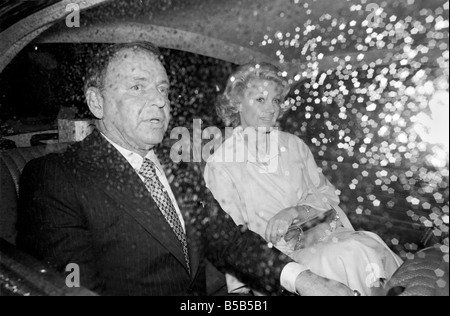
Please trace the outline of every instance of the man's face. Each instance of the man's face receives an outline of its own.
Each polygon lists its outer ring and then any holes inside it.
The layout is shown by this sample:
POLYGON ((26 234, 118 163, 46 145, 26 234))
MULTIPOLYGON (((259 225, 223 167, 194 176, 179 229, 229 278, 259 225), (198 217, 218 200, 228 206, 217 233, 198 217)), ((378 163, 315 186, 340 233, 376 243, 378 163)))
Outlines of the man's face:
POLYGON ((104 102, 103 115, 103 122, 106 134, 126 147, 140 151, 147 151, 162 142, 164 134, 167 130, 170 118, 169 83, 168 76, 161 62, 154 56, 142 50, 127 49, 122 51, 111 61, 106 74, 103 95, 104 102))

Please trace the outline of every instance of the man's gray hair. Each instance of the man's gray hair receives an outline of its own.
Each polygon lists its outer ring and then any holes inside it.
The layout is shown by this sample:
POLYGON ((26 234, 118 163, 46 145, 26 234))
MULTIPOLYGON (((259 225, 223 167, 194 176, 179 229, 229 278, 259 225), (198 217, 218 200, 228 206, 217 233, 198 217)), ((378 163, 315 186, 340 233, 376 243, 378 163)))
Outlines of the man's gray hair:
POLYGON ((111 45, 105 49, 100 49, 97 53, 89 66, 84 82, 84 89, 85 95, 89 88, 96 88, 100 90, 103 90, 107 70, 109 65, 116 55, 121 51, 129 49, 139 51, 145 51, 153 55, 157 58, 161 58, 161 53, 157 46, 156 46, 150 42, 133 42, 127 43, 115 44, 111 45))

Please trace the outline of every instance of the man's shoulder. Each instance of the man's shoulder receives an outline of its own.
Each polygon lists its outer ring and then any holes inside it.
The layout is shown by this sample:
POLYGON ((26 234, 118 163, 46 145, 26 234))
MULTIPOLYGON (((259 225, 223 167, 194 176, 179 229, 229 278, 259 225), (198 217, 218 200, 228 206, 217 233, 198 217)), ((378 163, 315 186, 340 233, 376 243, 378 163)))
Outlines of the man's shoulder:
POLYGON ((68 170, 66 171, 74 170, 79 162, 78 161, 78 156, 79 144, 74 144, 69 146, 63 151, 49 153, 45 155, 31 160, 27 163, 25 167, 24 172, 31 172, 41 174, 47 174, 51 170, 68 170))

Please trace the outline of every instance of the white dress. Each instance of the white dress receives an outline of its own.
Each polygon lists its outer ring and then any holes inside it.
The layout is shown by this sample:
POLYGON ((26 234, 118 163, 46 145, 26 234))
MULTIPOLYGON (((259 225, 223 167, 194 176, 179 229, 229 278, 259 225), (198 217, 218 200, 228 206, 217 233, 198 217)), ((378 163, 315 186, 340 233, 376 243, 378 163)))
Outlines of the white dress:
MULTIPOLYGON (((308 267, 314 273, 343 283, 365 295, 373 295, 379 292, 379 280, 388 280, 403 261, 392 252, 378 235, 368 232, 355 232, 345 213, 339 207, 339 198, 335 192, 335 188, 322 173, 317 166, 311 151, 303 141, 294 135, 282 132, 275 129, 270 133, 270 154, 258 154, 256 150, 256 133, 250 129, 244 131, 242 127, 237 127, 234 132, 208 160, 204 175, 206 184, 222 207, 238 225, 247 225, 249 229, 264 237, 268 221, 280 211, 293 206, 306 205, 321 211, 335 208, 340 218, 338 228, 319 243, 309 248, 295 251, 282 241, 275 246, 298 262, 308 267)), ((231 276, 227 276, 228 289, 231 293, 243 285, 231 276)))

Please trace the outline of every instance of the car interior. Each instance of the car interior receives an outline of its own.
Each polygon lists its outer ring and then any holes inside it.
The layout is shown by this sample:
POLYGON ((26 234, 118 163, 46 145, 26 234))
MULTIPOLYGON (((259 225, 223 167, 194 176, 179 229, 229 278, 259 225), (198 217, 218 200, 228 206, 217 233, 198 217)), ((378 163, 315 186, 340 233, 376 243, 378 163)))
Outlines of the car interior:
MULTIPOLYGON (((213 108, 218 93, 224 89, 228 74, 238 66, 253 60, 270 62, 279 65, 292 87, 286 102, 291 108, 280 120, 279 127, 300 137, 309 145, 320 169, 337 188, 343 208, 356 230, 375 231, 405 263, 389 282, 391 296, 408 295, 447 296, 449 292, 448 224, 449 220, 448 97, 449 58, 448 49, 448 0, 419 1, 293 0, 224 1, 178 0, 133 1, 115 0, 73 0, 70 7, 65 1, 15 1, 5 0, 0 7, 0 296, 93 296, 97 294, 85 288, 67 288, 64 276, 15 246, 20 174, 29 161, 49 154, 62 152, 73 143, 81 140, 91 132, 93 119, 86 106, 82 88, 87 63, 96 51, 109 44, 143 40, 151 41, 161 48, 164 63, 173 86, 171 100, 173 106, 171 128, 182 126, 194 131, 193 119, 202 118, 202 130, 211 125, 225 128, 213 108)), ((208 295, 223 295, 226 290, 224 275, 210 265, 208 269, 208 295)), ((191 195, 192 178, 202 172, 203 162, 187 166, 177 185, 191 195)), ((167 156, 175 139, 168 139, 160 148, 161 156, 167 156)), ((167 169, 179 167, 168 158, 163 160, 167 169)))

